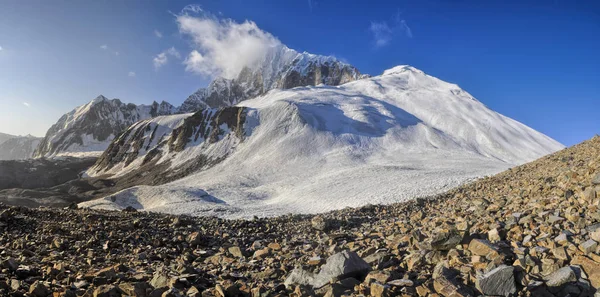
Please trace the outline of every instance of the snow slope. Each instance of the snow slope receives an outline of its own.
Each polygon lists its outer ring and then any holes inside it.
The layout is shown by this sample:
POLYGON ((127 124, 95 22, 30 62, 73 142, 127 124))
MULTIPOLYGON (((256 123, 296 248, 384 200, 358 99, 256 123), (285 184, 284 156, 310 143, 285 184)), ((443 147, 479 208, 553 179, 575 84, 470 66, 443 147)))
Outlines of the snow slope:
MULTIPOLYGON (((391 203, 442 192, 474 178, 496 173, 510 167, 530 161, 563 148, 558 142, 516 121, 492 111, 456 85, 444 82, 410 66, 399 66, 385 71, 383 75, 359 80, 335 87, 330 86, 302 87, 286 90, 274 90, 262 96, 239 103, 246 113, 243 134, 238 142, 219 141, 219 152, 228 151, 227 158, 214 166, 176 181, 158 186, 137 186, 102 199, 82 203, 81 207, 120 209, 130 205, 142 210, 184 214, 235 217, 268 216, 289 213, 313 213, 368 204, 391 203)), ((161 160, 178 160, 177 165, 201 156, 210 158, 213 150, 197 149, 206 145, 203 141, 187 144, 181 152, 175 152, 165 148, 161 160)), ((119 170, 136 170, 126 166, 109 173, 117 175, 119 170)))

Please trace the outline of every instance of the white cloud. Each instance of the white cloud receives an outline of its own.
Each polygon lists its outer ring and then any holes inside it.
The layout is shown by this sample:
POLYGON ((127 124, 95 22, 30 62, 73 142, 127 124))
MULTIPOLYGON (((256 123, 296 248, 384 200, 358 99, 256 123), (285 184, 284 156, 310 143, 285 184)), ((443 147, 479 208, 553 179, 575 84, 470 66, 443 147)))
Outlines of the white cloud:
POLYGON ((245 66, 252 67, 261 61, 270 48, 281 45, 280 41, 269 33, 262 30, 253 22, 248 20, 238 23, 230 19, 219 19, 211 14, 205 13, 197 6, 187 6, 176 18, 180 33, 189 36, 193 41, 194 49, 184 62, 187 71, 209 76, 222 76, 228 78, 236 77, 245 66), (192 11, 197 15, 189 15, 192 11))
POLYGON ((393 25, 390 27, 386 21, 376 22, 378 21, 372 21, 369 29, 373 35, 375 47, 382 47, 390 43, 393 38, 399 35, 403 35, 408 38, 413 38, 412 31, 405 20, 400 18, 400 13, 397 13, 394 17, 393 21, 393 25))
MULTIPOLYGON (((102 45, 99 47, 103 50, 107 50, 109 49, 109 45, 108 47, 105 43, 104 45, 102 45)), ((120 54, 119 51, 114 51, 113 53, 117 56, 121 55, 120 54)))
POLYGON ((1 45, 0 47, 0 51, 4 50, 3 49, 1 45))
POLYGON ((161 38, 163 37, 162 33, 160 31, 156 30, 154 30, 154 33, 156 37, 161 38))
POLYGON ((128 74, 129 77, 135 77, 136 75, 136 73, 132 71, 131 70, 128 74))
POLYGON ((22 102, 23 105, 29 108, 31 105, 30 104, 26 102, 22 102))
POLYGON ((393 33, 392 29, 388 26, 386 22, 371 22, 371 25, 369 29, 373 35, 376 47, 381 47, 386 45, 391 41, 393 33))
POLYGON ((169 48, 166 52, 168 54, 178 59, 182 58, 181 57, 180 53, 173 47, 169 48))
POLYGON ((405 20, 401 20, 400 23, 400 30, 409 38, 413 38, 412 30, 410 28, 407 24, 405 20))
POLYGON ((163 52, 154 57, 153 62, 155 69, 157 70, 168 62, 168 60, 167 56, 165 52, 163 52))
POLYGON ((182 13, 184 13, 184 14, 188 12, 197 13, 203 12, 203 10, 200 5, 196 4, 189 4, 182 9, 182 13))
POLYGON ((179 59, 181 58, 181 54, 173 47, 170 48, 160 53, 156 56, 153 59, 153 65, 154 63, 155 70, 157 70, 168 63, 169 57, 170 56, 179 59))

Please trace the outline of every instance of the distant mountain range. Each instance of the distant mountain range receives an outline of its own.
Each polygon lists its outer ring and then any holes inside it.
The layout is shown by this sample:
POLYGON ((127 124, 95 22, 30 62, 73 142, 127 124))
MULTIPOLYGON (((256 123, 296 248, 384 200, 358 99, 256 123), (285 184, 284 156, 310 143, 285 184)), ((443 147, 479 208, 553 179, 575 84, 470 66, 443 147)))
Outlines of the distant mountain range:
POLYGON ((29 135, 23 136, 17 136, 6 134, 0 133, 0 160, 18 160, 31 158, 35 149, 36 149, 42 139, 40 138, 29 135))
POLYGON ((142 105, 126 104, 117 99, 110 100, 101 95, 89 103, 75 109, 61 117, 56 124, 51 127, 32 157, 80 156, 100 155, 109 145, 111 141, 133 123, 162 115, 194 112, 206 108, 231 106, 239 102, 266 93, 271 89, 323 84, 338 85, 364 77, 357 69, 330 56, 322 56, 305 53, 299 53, 284 46, 273 47, 266 57, 264 63, 256 69, 244 68, 236 79, 215 78, 206 88, 200 89, 185 100, 179 108, 165 102, 142 105))

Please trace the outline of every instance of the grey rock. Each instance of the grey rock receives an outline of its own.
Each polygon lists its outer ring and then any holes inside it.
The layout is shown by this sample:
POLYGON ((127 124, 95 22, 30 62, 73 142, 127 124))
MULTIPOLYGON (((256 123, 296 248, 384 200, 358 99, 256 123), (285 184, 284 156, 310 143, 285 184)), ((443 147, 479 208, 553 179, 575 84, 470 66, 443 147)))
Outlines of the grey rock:
POLYGON ((326 264, 321 268, 320 272, 316 275, 312 285, 316 288, 319 288, 325 285, 335 279, 340 280, 349 277, 354 277, 358 279, 363 279, 371 269, 370 265, 367 263, 354 252, 348 251, 347 250, 333 255, 328 258, 326 264))
POLYGON ((463 234, 459 232, 459 231, 455 229, 450 230, 436 233, 432 238, 430 243, 432 249, 437 250, 449 250, 455 247, 459 243, 463 240, 463 234))
POLYGON ((548 287, 559 287, 571 282, 577 282, 577 277, 575 272, 570 266, 566 266, 552 273, 545 278, 545 282, 548 287))
POLYGON ((477 278, 476 285, 477 289, 481 291, 484 295, 501 296, 509 296, 512 294, 516 293, 516 287, 514 275, 514 267, 510 266, 502 265, 482 275, 477 278))
POLYGON ((295 268, 286 279, 284 284, 288 287, 292 285, 311 285, 316 289, 321 288, 328 284, 332 281, 341 280, 352 277, 359 279, 363 279, 371 269, 370 265, 367 263, 354 252, 348 251, 347 250, 333 255, 328 258, 326 264, 322 266, 320 272, 316 275, 299 268, 295 268))
POLYGON ((592 179, 591 183, 594 185, 600 185, 600 173, 597 173, 592 179))
POLYGON ((306 271, 301 268, 295 268, 286 279, 284 283, 286 287, 290 287, 292 285, 312 285, 314 278, 315 277, 313 273, 306 271))
POLYGON ((315 216, 311 221, 311 226, 315 229, 321 231, 325 231, 330 228, 330 223, 328 220, 321 216, 315 216))

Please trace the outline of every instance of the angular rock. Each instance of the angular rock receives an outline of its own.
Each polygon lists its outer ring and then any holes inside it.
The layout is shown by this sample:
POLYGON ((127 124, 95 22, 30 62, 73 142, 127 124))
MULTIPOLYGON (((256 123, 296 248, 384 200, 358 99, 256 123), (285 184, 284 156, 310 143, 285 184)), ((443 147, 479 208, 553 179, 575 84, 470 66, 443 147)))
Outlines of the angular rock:
POLYGON ((149 284, 156 289, 168 287, 170 278, 166 271, 162 270, 164 269, 158 269, 154 274, 152 279, 149 284))
POLYGON ((559 269, 547 276, 546 276, 544 280, 547 287, 553 288, 560 287, 568 283, 575 282, 577 281, 577 277, 575 271, 571 267, 567 266, 559 269))
POLYGON ((486 295, 499 296, 509 296, 516 293, 516 286, 514 274, 514 267, 505 265, 501 265, 496 268, 478 277, 477 276, 476 285, 477 289, 482 293, 486 295))
POLYGON ((313 287, 318 288, 324 286, 332 280, 340 280, 349 277, 353 277, 359 279, 364 279, 365 277, 371 269, 370 265, 367 263, 354 252, 346 250, 333 255, 328 258, 325 265, 321 268, 320 272, 316 275, 313 283, 313 287))
POLYGON ((584 271, 587 275, 593 287, 600 288, 600 263, 592 260, 584 256, 578 256, 580 255, 574 257, 571 261, 571 265, 578 265, 582 267, 584 271))
POLYGON ((288 276, 284 282, 285 286, 289 288, 293 285, 312 285, 314 281, 314 277, 315 277, 313 273, 306 271, 301 268, 295 268, 288 276))
POLYGON ((112 285, 100 285, 95 291, 94 289, 93 297, 121 297, 122 295, 119 289, 116 287, 112 285))
POLYGON ((453 248, 462 241, 463 237, 463 233, 455 229, 451 229, 449 230, 442 230, 437 232, 432 238, 430 244, 432 249, 437 250, 449 250, 453 248))
POLYGON ((29 291, 28 291, 31 296, 36 297, 46 297, 50 294, 50 290, 42 283, 38 281, 36 281, 30 286, 29 291))
POLYGON ((321 231, 327 231, 330 227, 330 222, 322 216, 316 216, 312 218, 311 222, 311 226, 315 229, 321 231))

